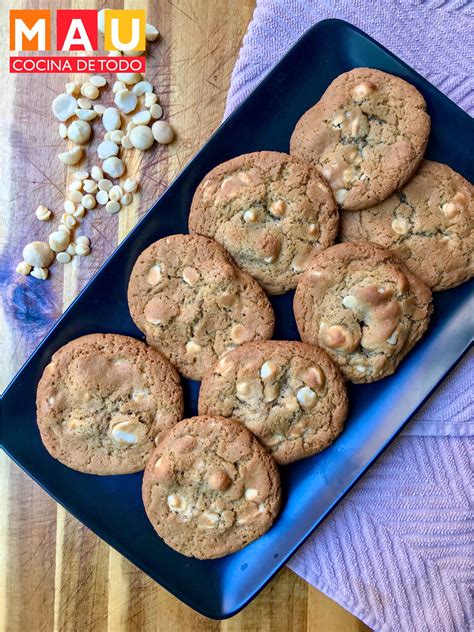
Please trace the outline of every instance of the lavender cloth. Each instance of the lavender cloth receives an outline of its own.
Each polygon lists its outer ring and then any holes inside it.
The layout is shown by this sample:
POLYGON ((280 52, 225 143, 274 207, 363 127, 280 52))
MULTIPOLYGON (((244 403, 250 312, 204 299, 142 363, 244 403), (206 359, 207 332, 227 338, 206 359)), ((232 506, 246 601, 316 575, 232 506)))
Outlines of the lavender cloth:
MULTIPOLYGON (((474 618, 469 590, 474 574, 472 500, 472 469, 470 465, 474 435, 472 384, 474 357, 472 353, 456 369, 410 424, 407 429, 316 532, 289 564, 292 569, 376 630, 404 632, 467 631, 474 618)), ((332 17, 344 19, 358 26, 412 66, 468 112, 474 112, 474 84, 472 62, 474 23, 474 3, 470 0, 370 0, 257 0, 257 6, 232 77, 226 111, 226 116, 238 105, 303 32, 321 19, 332 17)))

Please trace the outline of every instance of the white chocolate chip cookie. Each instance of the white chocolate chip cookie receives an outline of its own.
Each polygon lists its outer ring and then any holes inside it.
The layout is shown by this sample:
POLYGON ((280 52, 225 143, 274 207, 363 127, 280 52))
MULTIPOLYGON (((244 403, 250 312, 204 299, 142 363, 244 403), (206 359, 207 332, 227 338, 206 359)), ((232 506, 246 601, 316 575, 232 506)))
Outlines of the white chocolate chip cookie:
POLYGON ((181 419, 183 410, 183 396, 177 372, 164 356, 133 338, 114 334, 91 334, 72 341, 59 349, 45 368, 37 390, 37 421, 43 443, 52 456, 71 468, 84 472, 104 475, 129 473, 143 470, 147 459, 155 446, 172 426, 181 419))
POLYGON ((230 257, 218 243, 209 238, 198 235, 174 235, 155 242, 140 255, 132 271, 128 292, 128 298, 131 315, 137 325, 146 335, 148 343, 157 348, 172 361, 185 376, 191 379, 200 380, 209 367, 214 365, 222 354, 246 342, 267 339, 272 336, 274 324, 273 310, 263 290, 254 279, 234 266, 230 257))
POLYGON ((348 380, 359 383, 376 381, 392 374, 400 362, 426 331, 432 310, 430 289, 387 250, 373 243, 360 241, 339 244, 328 249, 316 257, 298 285, 294 299, 294 313, 302 341, 318 345, 326 350, 348 380))
POLYGON ((313 256, 334 243, 338 225, 338 210, 328 186, 312 166, 285 153, 264 151, 242 155, 217 166, 206 176, 197 189, 193 199, 189 220, 190 232, 209 236, 222 244, 241 268, 250 274, 271 294, 281 294, 295 287, 299 278, 309 264, 313 256))
POLYGON ((344 213, 341 222, 341 236, 343 241, 370 240, 387 248, 399 258, 412 272, 416 274, 434 291, 446 290, 465 282, 474 275, 474 186, 445 164, 424 160, 415 176, 402 188, 383 202, 369 209, 354 213, 344 213))
POLYGON ((215 416, 202 416, 184 420, 176 425, 158 446, 147 464, 143 481, 143 500, 147 514, 154 528, 169 546, 186 556, 207 559, 222 557, 240 549, 259 537, 271 527, 280 507, 280 481, 277 468, 272 458, 245 427, 236 421, 215 416))
POLYGON ((291 138, 291 154, 307 161, 316 167, 332 188, 336 201, 345 210, 359 210, 370 207, 384 200, 407 181, 413 175, 421 161, 427 144, 430 128, 430 118, 426 111, 426 103, 416 88, 398 77, 371 68, 357 68, 337 77, 326 90, 319 102, 305 113, 298 122, 291 138))
POLYGON ((347 399, 345 381, 325 351, 308 344, 290 341, 266 341, 249 343, 225 355, 203 379, 199 396, 199 413, 237 419, 247 427, 269 451, 278 464, 286 464, 312 455, 324 449, 334 441, 342 430, 347 411, 347 399))

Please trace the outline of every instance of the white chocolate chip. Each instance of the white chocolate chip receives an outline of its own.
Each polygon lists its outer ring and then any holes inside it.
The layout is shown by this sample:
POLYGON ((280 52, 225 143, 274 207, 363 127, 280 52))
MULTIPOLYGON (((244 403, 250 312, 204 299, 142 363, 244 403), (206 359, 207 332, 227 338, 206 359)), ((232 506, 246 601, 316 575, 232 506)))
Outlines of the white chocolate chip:
POLYGON ((70 243, 67 248, 66 251, 69 255, 74 256, 76 253, 76 248, 75 243, 70 243))
POLYGON ((80 91, 81 85, 79 82, 75 81, 73 82, 69 82, 65 84, 65 89, 67 94, 70 95, 76 95, 80 94, 80 91))
POLYGON ((198 354, 201 350, 202 347, 198 344, 191 340, 186 343, 185 349, 186 347, 186 353, 190 355, 194 355, 198 354))
POLYGON ((66 94, 60 94, 53 100, 52 105, 52 111, 55 116, 59 121, 63 122, 73 116, 77 107, 78 102, 72 95, 66 94))
POLYGON ((139 73, 117 73, 117 79, 127 85, 132 85, 137 83, 141 81, 143 76, 139 73))
POLYGON ((351 295, 347 295, 342 299, 342 303, 344 307, 354 310, 358 309, 360 306, 359 302, 356 297, 355 297, 351 295))
POLYGON ((102 116, 104 113, 106 109, 106 108, 104 105, 100 104, 96 104, 93 106, 93 110, 97 113, 98 116, 102 116))
POLYGON ((400 235, 406 234, 409 230, 409 225, 407 221, 403 218, 397 218, 392 221, 392 228, 394 232, 400 235))
POLYGON ((81 235, 82 236, 78 236, 76 240, 77 244, 83 244, 90 245, 90 240, 87 236, 81 235))
POLYGON ((148 126, 144 125, 138 125, 132 129, 129 134, 130 140, 134 148, 144 151, 148 149, 152 146, 154 142, 154 138, 151 130, 148 126))
POLYGON ((113 157, 107 158, 104 162, 102 166, 104 172, 113 178, 118 178, 124 174, 125 170, 125 166, 122 160, 115 156, 113 157))
POLYGON ((245 491, 245 499, 249 501, 255 501, 258 496, 258 490, 253 488, 247 488, 245 491))
POLYGON ((282 200, 277 200, 270 205, 269 210, 272 215, 276 217, 281 217, 285 214, 286 210, 286 203, 282 200))
POLYGON ((77 108, 75 112, 77 117, 81 120, 89 122, 96 118, 98 115, 96 111, 94 110, 78 109, 77 108))
POLYGON ((131 112, 136 108, 137 104, 137 96, 132 92, 127 89, 123 89, 116 93, 115 97, 114 102, 120 110, 127 114, 131 112))
POLYGON ((117 156, 119 149, 118 145, 111 141, 103 141, 98 145, 97 149, 97 153, 100 159, 104 160, 113 156, 117 156))
POLYGON ((95 197, 91 194, 88 194, 84 195, 81 201, 81 203, 87 210, 91 210, 96 207, 96 202, 95 197))
POLYGON ((345 189, 339 188, 341 189, 337 189, 334 193, 334 197, 335 199, 338 204, 342 204, 345 200, 347 196, 347 190, 345 189))
POLYGON ((262 442, 265 446, 269 447, 273 447, 278 445, 280 443, 285 440, 285 438, 282 434, 276 433, 273 434, 262 438, 262 442))
POLYGON ((23 260, 33 267, 48 267, 54 259, 54 253, 46 242, 35 241, 26 245, 23 250, 23 260))
POLYGON ((198 528, 205 528, 210 529, 214 528, 218 523, 220 518, 219 514, 213 513, 215 512, 204 511, 198 519, 198 528))
POLYGON ((238 344, 241 344, 247 340, 248 340, 248 336, 249 332, 242 324, 237 324, 232 327, 230 332, 230 336, 233 341, 238 344))
POLYGON ((107 107, 102 116, 102 121, 103 125, 107 132, 109 132, 120 129, 121 125, 121 121, 120 112, 116 108, 112 107, 107 107))
POLYGON ((120 202, 111 200, 106 203, 105 208, 108 213, 113 214, 114 214, 120 211, 121 207, 120 202))
POLYGON ((51 250, 57 253, 66 250, 68 245, 70 241, 70 237, 67 233, 58 230, 50 234, 48 240, 51 250))
POLYGON ((88 256, 90 253, 90 246, 84 243, 76 243, 75 249, 76 251, 76 255, 81 256, 88 256))
POLYGON ((129 136, 128 134, 122 137, 122 139, 121 144, 124 149, 132 149, 133 147, 129 136))
POLYGON ((131 193, 125 193, 120 199, 120 204, 123 206, 128 206, 132 203, 133 199, 133 197, 131 193))
POLYGON ((89 99, 84 97, 80 97, 77 101, 79 108, 88 110, 93 108, 92 107, 92 103, 89 99))
POLYGON ((74 203, 70 200, 66 200, 64 203, 64 210, 66 213, 73 214, 76 208, 74 203))
POLYGON ((48 277, 49 273, 48 268, 36 267, 34 267, 32 271, 30 273, 31 276, 40 280, 46 280, 48 277))
POLYGON ((398 332, 396 331, 395 330, 387 340, 387 343, 391 345, 395 345, 397 343, 398 339, 398 332))
POLYGON ((106 86, 107 82, 106 78, 102 76, 98 75, 93 75, 95 76, 91 76, 89 81, 92 85, 100 88, 106 86))
POLYGON ((42 221, 46 221, 50 219, 52 214, 50 210, 45 206, 41 205, 36 208, 35 214, 38 220, 42 221))
POLYGON ((195 269, 191 267, 185 267, 183 270, 182 277, 183 279, 188 285, 193 286, 199 281, 200 277, 200 273, 195 269))
POLYGON ((87 193, 93 194, 97 192, 98 188, 97 182, 92 179, 88 179, 84 181, 83 186, 84 191, 87 193))
POLYGON ((109 199, 113 201, 119 201, 121 197, 123 194, 122 188, 118 185, 113 185, 108 194, 109 195, 109 199))
POLYGON ((135 84, 132 90, 135 94, 139 97, 147 93, 151 93, 153 92, 153 88, 152 84, 148 81, 144 80, 146 81, 141 81, 135 84))
POLYGON ((99 190, 108 192, 112 188, 113 184, 110 180, 104 178, 100 180, 99 179, 98 186, 99 190))
POLYGON ((306 386, 299 389, 296 394, 296 397, 301 406, 306 409, 310 409, 315 405, 317 397, 315 392, 307 386, 306 386))
POLYGON ((175 512, 182 512, 186 510, 187 506, 187 502, 181 495, 177 494, 172 494, 167 497, 167 503, 170 509, 175 512))
POLYGON ((443 204, 442 209, 443 213, 447 219, 452 219, 458 215, 461 209, 459 205, 451 202, 443 204))
POLYGON ((163 111, 162 106, 156 103, 151 106, 149 111, 150 111, 151 118, 156 119, 154 120, 160 119, 163 115, 163 111))
POLYGON ((162 277, 161 272, 161 268, 159 264, 155 264, 149 270, 147 275, 146 280, 149 285, 155 285, 159 283, 162 277))
POLYGON ((154 138, 158 143, 163 144, 167 144, 171 143, 174 137, 174 132, 172 127, 165 121, 156 121, 152 127, 152 133, 154 138))
MULTIPOLYGON (((69 229, 73 228, 76 224, 77 222, 75 218, 72 214, 66 214, 66 213, 62 215, 61 220, 62 223, 68 230, 63 232, 68 232, 68 234, 70 234, 69 229)), ((58 226, 58 230, 62 230, 62 225, 58 226)))
POLYGON ((112 90, 114 94, 116 94, 120 91, 126 89, 126 85, 122 82, 120 81, 116 81, 113 86, 112 90))
POLYGON ((137 181, 133 178, 127 178, 124 183, 123 188, 125 192, 133 193, 137 190, 138 186, 138 185, 137 181))
POLYGON ((83 205, 81 204, 79 204, 73 214, 75 218, 80 218, 84 217, 85 213, 85 209, 83 205))
POLYGON ((64 123, 60 123, 59 128, 59 134, 61 138, 65 139, 67 136, 67 127, 64 123))
POLYGON ((74 173, 75 180, 83 181, 89 177, 89 174, 87 170, 79 170, 74 173))
POLYGON ((90 124, 86 121, 82 120, 76 120, 71 123, 68 128, 67 133, 69 139, 73 142, 77 144, 84 144, 90 139, 91 133, 91 128, 90 124))
POLYGON ((100 93, 99 94, 99 89, 94 85, 90 83, 86 83, 82 85, 81 90, 81 94, 85 97, 89 99, 94 100, 98 98, 100 93))
POLYGON ((260 371, 260 375, 261 379, 265 382, 270 382, 275 378, 278 373, 278 368, 273 361, 266 361, 261 367, 260 371))
POLYGON ((111 132, 109 132, 110 136, 110 140, 118 145, 119 144, 121 144, 121 142, 125 134, 123 131, 119 130, 115 130, 111 132))
POLYGON ((252 223, 256 222, 257 218, 257 214, 255 210, 251 209, 252 210, 246 210, 243 214, 243 220, 247 223, 252 223))
POLYGON ((65 264, 71 261, 71 255, 64 251, 61 252, 59 252, 56 256, 56 260, 58 263, 65 264))
POLYGON ((25 261, 21 261, 17 266, 16 268, 16 272, 24 276, 28 275, 31 271, 32 270, 32 266, 25 261))
POLYGON ((97 182, 101 182, 99 181, 103 179, 103 172, 101 168, 95 165, 91 168, 91 178, 97 182))
POLYGON ((126 444, 135 444, 139 441, 136 432, 136 426, 133 422, 127 421, 123 421, 115 424, 112 427, 111 433, 115 441, 126 444))
POLYGON ((150 108, 157 103, 158 98, 156 94, 152 92, 148 93, 146 93, 145 96, 144 104, 146 108, 150 108))
POLYGON ((358 84, 353 88, 352 93, 353 98, 357 101, 362 100, 368 96, 376 90, 376 86, 372 82, 368 81, 361 82, 363 83, 358 84))
POLYGON ((138 126, 141 125, 147 125, 150 123, 151 119, 151 115, 150 111, 146 110, 142 110, 133 115, 132 120, 133 123, 138 126))
POLYGON ((71 166, 77 164, 82 158, 83 152, 81 148, 76 146, 69 150, 69 151, 58 154, 60 161, 67 165, 71 166))
POLYGON ((159 34, 159 33, 158 29, 154 26, 150 24, 146 23, 145 32, 146 41, 152 42, 156 40, 158 38, 159 34))

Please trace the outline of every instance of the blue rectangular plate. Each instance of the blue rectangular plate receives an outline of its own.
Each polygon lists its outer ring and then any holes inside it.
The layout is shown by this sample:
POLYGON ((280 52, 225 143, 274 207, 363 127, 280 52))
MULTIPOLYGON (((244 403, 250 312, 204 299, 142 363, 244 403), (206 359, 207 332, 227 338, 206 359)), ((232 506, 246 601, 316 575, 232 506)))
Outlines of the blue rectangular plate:
MULTIPOLYGON (((359 66, 371 66, 404 77, 424 94, 432 120, 432 132, 426 157, 448 164, 473 182, 474 163, 470 154, 474 145, 474 127, 470 117, 416 73, 365 34, 345 22, 330 20, 321 22, 306 33, 229 119, 225 122, 167 190, 77 298, 14 379, 2 400, 2 443, 12 458, 73 515, 181 600, 208 617, 225 618, 235 614, 253 598, 323 520, 387 446, 468 348, 472 307, 472 285, 468 284, 435 296, 435 309, 429 332, 392 377, 374 384, 350 387, 351 410, 346 429, 336 443, 321 454, 282 469, 283 508, 272 530, 240 552, 219 560, 202 561, 186 558, 168 548, 156 534, 146 518, 141 499, 141 474, 110 477, 91 476, 71 470, 51 458, 42 445, 35 421, 35 392, 38 379, 53 353, 71 339, 93 332, 114 332, 144 338, 130 319, 126 298, 128 276, 139 253, 155 240, 174 233, 187 232, 188 211, 195 188, 206 173, 217 164, 242 153, 264 149, 288 151, 290 135, 299 117, 318 100, 331 81, 339 74, 359 66)), ((292 294, 272 299, 277 317, 276 339, 298 339, 292 312, 292 294)), ((186 414, 196 414, 198 383, 185 382, 186 414)))

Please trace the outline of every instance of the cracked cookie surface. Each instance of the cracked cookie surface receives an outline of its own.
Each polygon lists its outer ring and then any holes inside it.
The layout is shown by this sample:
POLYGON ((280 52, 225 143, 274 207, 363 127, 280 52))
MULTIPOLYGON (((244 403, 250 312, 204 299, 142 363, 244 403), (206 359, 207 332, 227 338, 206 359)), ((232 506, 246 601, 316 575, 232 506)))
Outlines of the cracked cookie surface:
POLYGON ((294 313, 300 335, 303 341, 320 346, 325 349, 347 379, 356 383, 373 382, 392 374, 400 362, 422 336, 427 328, 432 309, 430 289, 387 250, 371 242, 359 241, 339 244, 328 249, 316 257, 298 284, 294 299, 294 313))
POLYGON ((71 468, 84 472, 101 475, 130 473, 143 470, 150 453, 170 428, 183 417, 183 396, 178 374, 168 360, 157 351, 130 337, 113 334, 90 334, 72 341, 59 349, 45 368, 37 389, 37 421, 43 443, 52 456, 71 468))
POLYGON ((275 519, 280 507, 280 478, 275 462, 247 429, 236 421, 214 416, 200 416, 181 421, 167 435, 154 451, 147 464, 143 480, 143 500, 148 517, 156 531, 170 547, 187 556, 205 559, 222 557, 240 549, 259 537, 269 529, 275 519))
POLYGON ((358 68, 338 76, 326 90, 319 102, 304 114, 298 122, 291 138, 291 153, 313 164, 330 184, 337 202, 344 210, 359 210, 370 207, 384 200, 411 177, 421 161, 427 144, 430 128, 430 118, 426 111, 426 104, 422 96, 414 86, 395 76, 371 68, 358 68))
POLYGON ((468 280, 474 273, 474 186, 445 164, 424 160, 415 176, 400 190, 381 203, 367 210, 353 213, 344 213, 341 219, 341 241, 369 240, 378 243, 393 252, 412 272, 416 274, 435 292, 454 287, 468 280))
POLYGON ((189 379, 200 380, 209 367, 214 365, 222 354, 246 342, 271 338, 274 326, 274 314, 270 303, 264 291, 250 275, 238 269, 223 248, 212 239, 198 235, 174 235, 155 242, 138 257, 131 274, 128 291, 128 299, 131 316, 136 324, 145 334, 149 344, 159 349, 189 379))
POLYGON ((338 210, 329 187, 312 166, 285 153, 264 151, 242 155, 217 166, 206 176, 197 189, 193 199, 189 219, 189 231, 211 237, 223 245, 240 267, 251 275, 271 294, 281 294, 295 287, 299 278, 308 265, 313 256, 334 243, 338 225, 338 210))
POLYGON ((199 394, 199 413, 216 415, 239 420, 256 436, 278 463, 285 464, 313 455, 330 445, 342 431, 347 412, 347 396, 344 380, 326 352, 312 345, 291 341, 266 341, 246 344, 222 357, 214 368, 204 377, 199 394))

